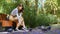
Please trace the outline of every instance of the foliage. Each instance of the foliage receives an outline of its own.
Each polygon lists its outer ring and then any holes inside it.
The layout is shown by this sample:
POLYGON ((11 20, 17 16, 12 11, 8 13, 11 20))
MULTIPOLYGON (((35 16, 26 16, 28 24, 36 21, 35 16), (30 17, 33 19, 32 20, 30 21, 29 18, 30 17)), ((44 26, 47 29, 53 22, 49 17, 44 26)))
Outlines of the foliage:
POLYGON ((57 22, 57 17, 51 14, 46 15, 42 14, 41 14, 37 16, 39 18, 36 18, 36 23, 37 21, 39 25, 49 26, 49 25, 57 22))

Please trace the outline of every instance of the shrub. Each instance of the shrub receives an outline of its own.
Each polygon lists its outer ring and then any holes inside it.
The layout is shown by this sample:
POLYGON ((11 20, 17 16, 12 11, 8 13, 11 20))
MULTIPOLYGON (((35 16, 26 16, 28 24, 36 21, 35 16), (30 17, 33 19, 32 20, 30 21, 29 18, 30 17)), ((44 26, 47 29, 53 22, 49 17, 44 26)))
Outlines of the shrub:
POLYGON ((51 24, 56 23, 57 22, 56 18, 57 20, 56 16, 55 16, 51 14, 46 15, 42 14, 41 14, 36 17, 36 21, 38 24, 38 25, 42 26, 40 25, 49 26, 51 24))

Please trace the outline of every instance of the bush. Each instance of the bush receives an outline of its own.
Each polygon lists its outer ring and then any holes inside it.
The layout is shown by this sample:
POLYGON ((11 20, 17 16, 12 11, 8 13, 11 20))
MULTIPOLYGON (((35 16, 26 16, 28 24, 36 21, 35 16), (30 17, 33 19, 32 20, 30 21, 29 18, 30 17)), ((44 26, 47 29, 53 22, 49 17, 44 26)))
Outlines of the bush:
POLYGON ((49 25, 57 22, 56 18, 57 20, 56 16, 55 16, 51 14, 46 15, 42 14, 38 15, 36 18, 36 22, 37 22, 39 26, 44 25, 45 26, 49 26, 49 25))
POLYGON ((34 12, 35 9, 31 7, 29 8, 27 5, 24 9, 24 16, 23 14, 25 23, 27 26, 27 27, 31 27, 32 28, 36 27, 35 18, 35 10, 34 12), (32 9, 32 10, 31 11, 31 9, 32 9))

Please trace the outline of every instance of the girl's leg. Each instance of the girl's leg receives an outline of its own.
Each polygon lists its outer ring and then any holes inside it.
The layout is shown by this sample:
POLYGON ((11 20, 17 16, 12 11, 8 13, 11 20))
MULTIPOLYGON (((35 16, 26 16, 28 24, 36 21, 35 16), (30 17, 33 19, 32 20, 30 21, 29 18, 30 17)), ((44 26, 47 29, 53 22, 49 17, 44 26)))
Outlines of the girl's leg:
POLYGON ((21 25, 24 27, 22 28, 26 28, 24 21, 24 19, 21 23, 21 25))
POLYGON ((20 21, 19 19, 16 27, 17 30, 20 30, 18 29, 21 24, 22 19, 20 17, 20 21))
POLYGON ((14 21, 14 17, 13 16, 9 16, 9 20, 14 21))
POLYGON ((20 30, 18 29, 21 24, 19 23, 17 23, 16 30, 20 30))
POLYGON ((28 31, 30 30, 27 30, 26 25, 25 27, 24 19, 21 23, 21 25, 24 27, 22 29, 26 31, 28 31))
POLYGON ((25 25, 24 20, 24 18, 21 23, 21 26, 23 26, 22 29, 26 31, 28 31, 25 25))

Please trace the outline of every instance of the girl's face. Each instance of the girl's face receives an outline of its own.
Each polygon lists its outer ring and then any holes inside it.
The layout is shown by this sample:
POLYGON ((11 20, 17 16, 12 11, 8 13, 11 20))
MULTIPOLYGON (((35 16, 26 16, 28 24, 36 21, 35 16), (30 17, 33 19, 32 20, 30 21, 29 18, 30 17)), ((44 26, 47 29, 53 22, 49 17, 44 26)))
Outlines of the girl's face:
POLYGON ((18 7, 19 10, 22 10, 22 7, 18 7))

